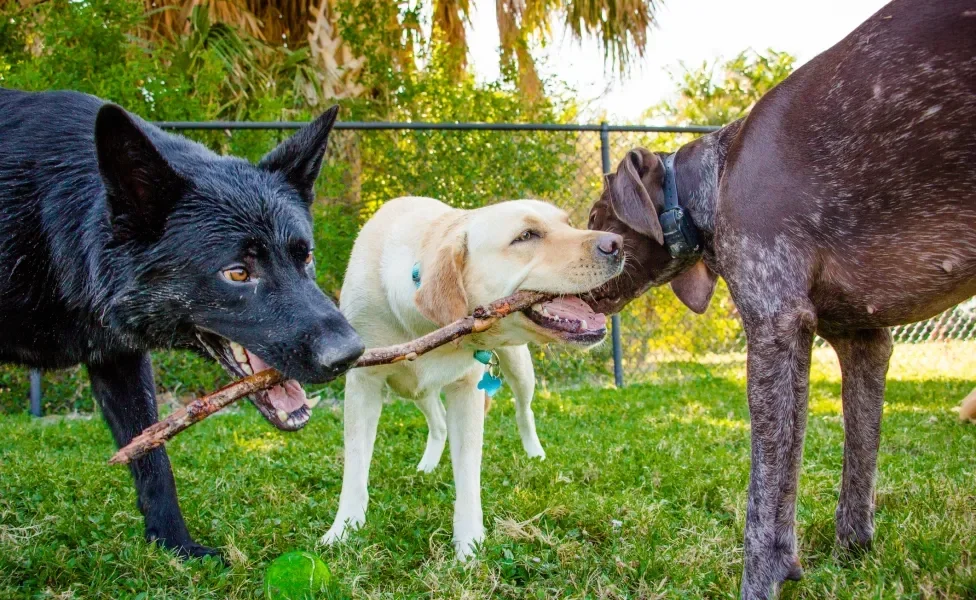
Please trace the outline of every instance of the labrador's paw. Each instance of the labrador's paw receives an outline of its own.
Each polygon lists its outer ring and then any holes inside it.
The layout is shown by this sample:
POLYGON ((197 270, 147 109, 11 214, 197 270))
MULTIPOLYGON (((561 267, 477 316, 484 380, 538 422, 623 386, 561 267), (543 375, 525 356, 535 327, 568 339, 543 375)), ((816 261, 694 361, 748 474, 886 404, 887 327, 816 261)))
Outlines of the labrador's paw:
POLYGON ((346 531, 346 527, 343 523, 334 525, 320 538, 319 543, 322 545, 333 545, 344 540, 347 534, 346 531))
POLYGON ((431 473, 438 467, 443 449, 443 445, 439 451, 433 451, 429 448, 424 454, 421 460, 417 466, 417 472, 431 473))
POLYGON ((459 562, 466 562, 476 554, 477 548, 484 539, 484 531, 482 527, 480 530, 469 535, 456 535, 453 543, 456 553, 456 557, 459 562))
POLYGON ((523 444, 525 452, 530 459, 546 460, 546 454, 539 441, 535 440, 523 444))
POLYGON ((326 534, 320 538, 319 543, 323 545, 332 545, 344 541, 347 537, 350 530, 356 530, 360 528, 365 521, 365 517, 338 518, 326 534))

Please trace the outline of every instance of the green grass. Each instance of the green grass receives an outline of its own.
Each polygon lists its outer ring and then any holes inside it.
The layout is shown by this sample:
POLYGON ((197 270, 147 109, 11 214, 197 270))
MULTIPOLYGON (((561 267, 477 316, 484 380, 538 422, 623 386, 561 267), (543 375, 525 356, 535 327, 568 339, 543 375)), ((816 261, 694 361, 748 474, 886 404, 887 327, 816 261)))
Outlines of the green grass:
MULTIPOLYGON (((142 524, 127 471, 104 463, 113 450, 108 431, 99 420, 0 416, 0 598, 260 598, 264 568, 278 555, 292 549, 313 549, 328 563, 345 593, 356 597, 659 598, 737 598, 749 460, 749 429, 741 361, 696 368, 623 390, 595 389, 541 394, 534 404, 547 461, 526 460, 517 439, 511 402, 498 400, 487 418, 483 494, 488 536, 476 562, 455 564, 449 547, 453 492, 448 453, 433 476, 415 473, 427 433, 418 409, 401 401, 384 408, 371 475, 372 498, 366 527, 336 549, 315 546, 332 521, 341 482, 341 412, 320 407, 307 429, 292 435, 273 432, 251 408, 206 420, 169 444, 185 516, 197 540, 224 548, 230 567, 211 561, 182 562, 142 541, 142 524)), ((818 351, 811 393, 810 415, 798 511, 798 528, 806 579, 786 585, 784 598, 976 598, 976 427, 959 423, 952 409, 976 384, 976 357, 970 344, 898 347, 890 375, 880 461, 876 544, 872 552, 852 557, 837 555, 833 543, 833 517, 841 468, 842 446, 838 371, 827 351, 818 351)))

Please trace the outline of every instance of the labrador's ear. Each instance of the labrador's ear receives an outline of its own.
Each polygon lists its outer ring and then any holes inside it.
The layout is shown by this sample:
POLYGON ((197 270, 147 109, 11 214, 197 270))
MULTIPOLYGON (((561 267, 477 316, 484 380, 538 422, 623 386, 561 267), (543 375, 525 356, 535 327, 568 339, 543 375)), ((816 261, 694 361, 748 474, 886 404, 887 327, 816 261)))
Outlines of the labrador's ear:
POLYGON ((663 193, 662 188, 664 168, 658 156, 642 148, 629 152, 619 164, 615 177, 606 179, 610 189, 610 205, 617 218, 633 230, 663 245, 664 240, 656 203, 652 200, 651 193, 662 196, 658 203, 663 205, 663 193))
POLYGON ((698 261, 695 265, 672 280, 670 284, 674 293, 689 309, 698 314, 704 313, 714 292, 718 276, 706 266, 703 261, 698 261))
POLYGON ((448 235, 438 244, 434 245, 422 255, 420 270, 421 284, 415 295, 415 303, 419 312, 441 327, 468 315, 468 302, 464 282, 464 271, 467 258, 467 235, 458 228, 454 231, 448 230, 448 235))

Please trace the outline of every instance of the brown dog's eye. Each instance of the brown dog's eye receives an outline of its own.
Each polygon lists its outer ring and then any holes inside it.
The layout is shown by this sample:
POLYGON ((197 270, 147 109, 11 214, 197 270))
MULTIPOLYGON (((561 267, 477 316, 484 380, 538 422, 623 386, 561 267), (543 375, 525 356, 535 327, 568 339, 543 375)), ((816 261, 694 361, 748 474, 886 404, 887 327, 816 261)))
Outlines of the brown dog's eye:
POLYGON ((512 243, 525 242, 537 238, 541 238, 541 234, 533 230, 529 229, 522 232, 512 243))
POLYGON ((232 282, 239 283, 247 282, 251 280, 250 274, 244 267, 235 267, 234 268, 224 269, 221 273, 224 278, 232 282))
POLYGON ((306 265, 310 265, 313 261, 314 259, 313 252, 309 251, 304 261, 306 265))

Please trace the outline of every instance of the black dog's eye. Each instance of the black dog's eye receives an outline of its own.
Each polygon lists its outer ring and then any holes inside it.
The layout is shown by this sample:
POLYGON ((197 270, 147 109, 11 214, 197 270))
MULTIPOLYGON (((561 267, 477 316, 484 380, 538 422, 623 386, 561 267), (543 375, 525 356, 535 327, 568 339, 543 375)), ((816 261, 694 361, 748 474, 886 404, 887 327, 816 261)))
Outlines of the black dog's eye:
POLYGON ((534 230, 529 229, 522 232, 512 243, 525 242, 534 239, 542 237, 540 233, 534 230))
POLYGON ((248 282, 252 279, 247 269, 241 266, 236 266, 221 271, 222 276, 229 281, 236 283, 241 283, 248 282))
POLYGON ((313 254, 310 250, 306 256, 304 261, 306 265, 310 265, 313 262, 314 258, 313 254))

